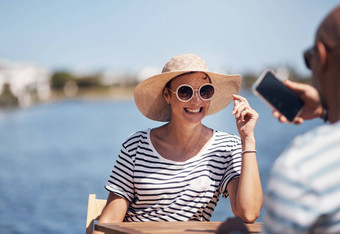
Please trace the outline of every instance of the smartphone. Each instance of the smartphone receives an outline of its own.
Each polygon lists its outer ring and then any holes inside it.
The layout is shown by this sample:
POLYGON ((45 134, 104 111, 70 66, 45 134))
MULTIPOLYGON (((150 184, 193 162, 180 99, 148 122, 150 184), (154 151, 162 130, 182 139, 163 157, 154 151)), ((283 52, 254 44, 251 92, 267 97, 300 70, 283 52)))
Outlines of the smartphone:
POLYGON ((290 89, 280 80, 276 77, 274 72, 267 69, 262 73, 254 84, 252 88, 254 94, 258 96, 262 99, 272 108, 278 111, 288 119, 291 123, 295 117, 299 115, 304 105, 303 100, 290 89))

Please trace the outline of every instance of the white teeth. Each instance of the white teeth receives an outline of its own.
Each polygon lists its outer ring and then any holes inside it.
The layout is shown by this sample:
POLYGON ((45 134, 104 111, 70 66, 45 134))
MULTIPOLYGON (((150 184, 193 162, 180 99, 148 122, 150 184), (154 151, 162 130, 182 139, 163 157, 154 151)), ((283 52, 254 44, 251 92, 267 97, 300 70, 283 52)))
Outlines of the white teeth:
POLYGON ((196 109, 192 109, 186 108, 187 111, 193 113, 198 113, 200 110, 200 108, 196 109))

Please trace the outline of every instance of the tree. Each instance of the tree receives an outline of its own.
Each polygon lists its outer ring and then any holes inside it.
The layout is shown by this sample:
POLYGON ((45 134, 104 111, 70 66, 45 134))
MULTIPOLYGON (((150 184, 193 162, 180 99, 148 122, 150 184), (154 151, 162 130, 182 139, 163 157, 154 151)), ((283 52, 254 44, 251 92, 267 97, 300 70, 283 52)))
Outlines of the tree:
POLYGON ((51 78, 51 85, 53 89, 63 89, 65 85, 68 81, 76 81, 76 79, 74 75, 68 72, 64 71, 58 71, 54 73, 51 78))

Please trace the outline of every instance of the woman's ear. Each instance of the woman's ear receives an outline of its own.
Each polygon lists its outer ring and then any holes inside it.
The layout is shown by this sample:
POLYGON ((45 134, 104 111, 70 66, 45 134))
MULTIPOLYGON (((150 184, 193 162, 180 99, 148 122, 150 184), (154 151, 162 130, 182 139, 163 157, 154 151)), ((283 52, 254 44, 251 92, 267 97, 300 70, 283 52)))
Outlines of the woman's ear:
POLYGON ((164 88, 163 91, 163 96, 167 103, 169 104, 170 102, 170 93, 168 89, 166 88, 164 88))

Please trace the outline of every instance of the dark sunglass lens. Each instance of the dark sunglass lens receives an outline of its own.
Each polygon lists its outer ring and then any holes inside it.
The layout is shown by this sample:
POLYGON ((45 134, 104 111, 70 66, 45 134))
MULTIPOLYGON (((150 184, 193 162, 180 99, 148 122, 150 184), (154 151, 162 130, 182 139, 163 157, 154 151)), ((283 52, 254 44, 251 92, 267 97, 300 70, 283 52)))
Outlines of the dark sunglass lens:
POLYGON ((205 85, 201 87, 200 91, 200 95, 202 99, 211 99, 213 97, 214 93, 214 91, 215 91, 213 86, 211 85, 205 85))
POLYGON ((181 86, 178 90, 178 94, 177 94, 180 99, 184 100, 188 100, 192 97, 193 93, 192 87, 191 89, 189 86, 181 86))
POLYGON ((309 49, 304 52, 304 58, 305 64, 308 69, 311 69, 311 60, 315 53, 315 46, 313 46, 313 47, 309 49))
POLYGON ((308 51, 304 52, 304 61, 307 68, 310 69, 310 65, 309 58, 307 52, 308 51))

